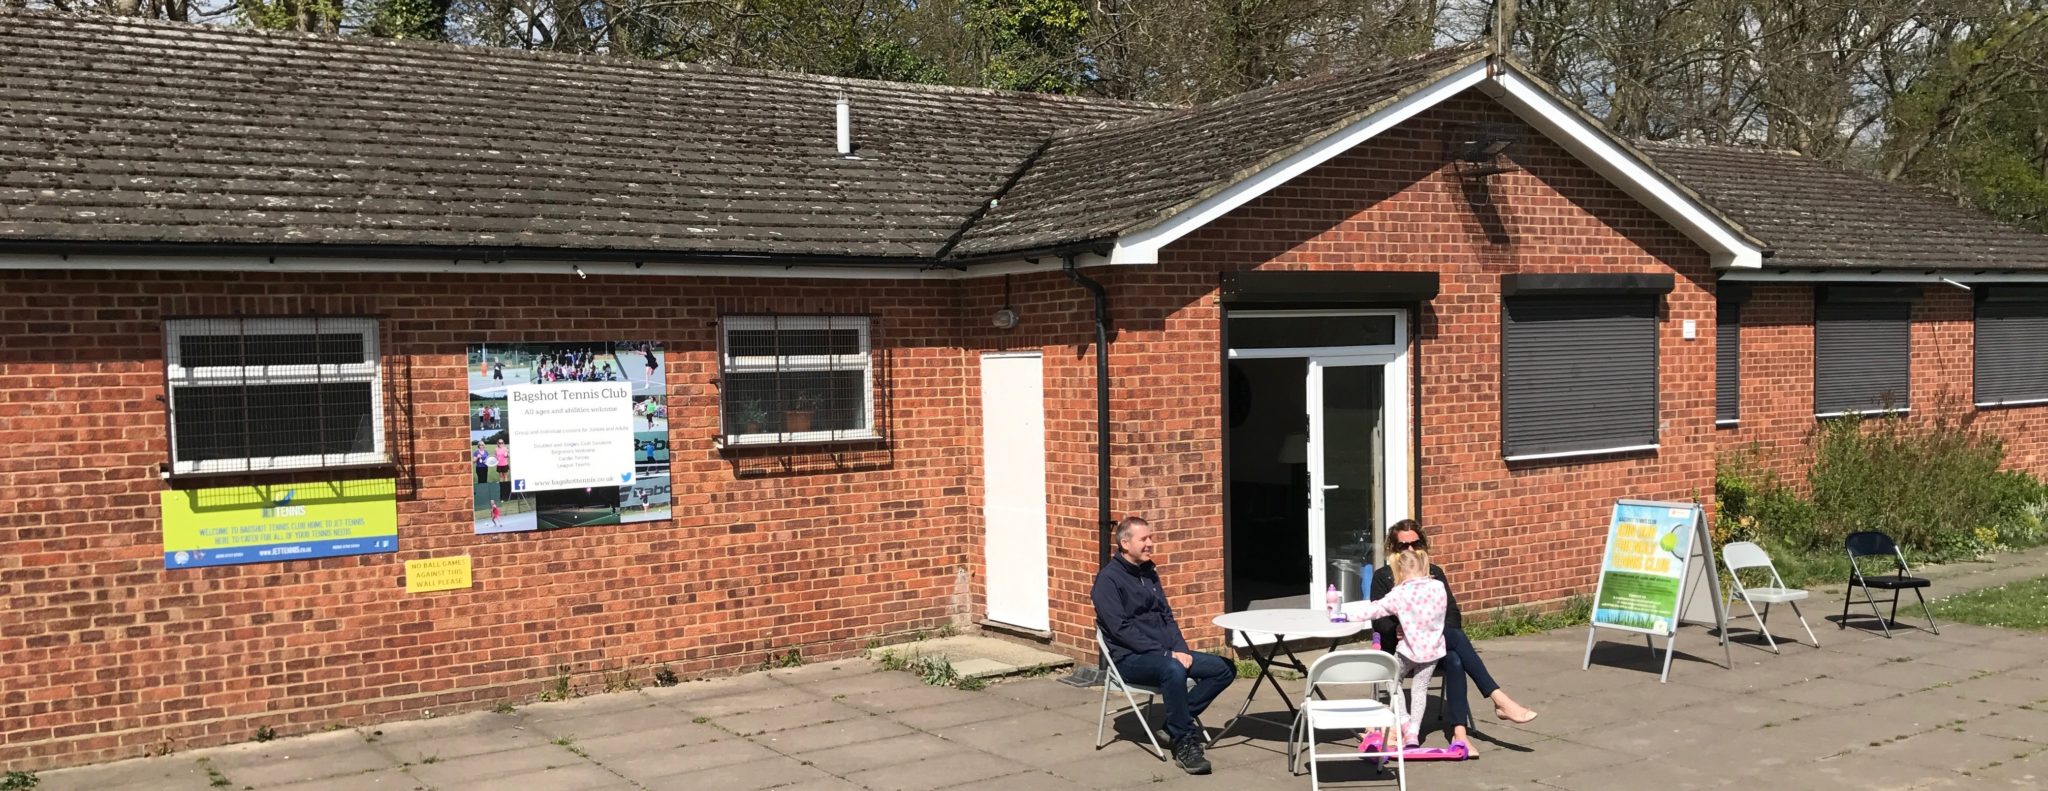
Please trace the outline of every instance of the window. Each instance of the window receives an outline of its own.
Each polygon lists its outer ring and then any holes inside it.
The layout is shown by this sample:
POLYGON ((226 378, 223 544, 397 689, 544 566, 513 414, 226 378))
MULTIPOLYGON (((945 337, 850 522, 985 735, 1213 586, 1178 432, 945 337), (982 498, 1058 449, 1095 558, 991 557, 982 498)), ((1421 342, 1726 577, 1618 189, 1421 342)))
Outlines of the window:
POLYGON ((377 321, 367 317, 268 318, 173 319, 166 322, 166 375, 173 474, 229 473, 367 465, 385 462, 377 321))
POLYGON ((1503 450, 1509 461, 1596 453, 1654 449, 1657 443, 1658 351, 1658 298, 1639 295, 1543 295, 1540 291, 1528 295, 1503 297, 1503 450))
POLYGON ((1913 291, 1894 287, 1826 287, 1815 309, 1815 410, 1818 417, 1830 417, 1856 412, 1906 411, 1910 405, 1910 313, 1913 291))
POLYGON ((2048 402, 2048 288, 1991 287, 1976 305, 1975 338, 1974 402, 1981 406, 2048 402))
POLYGON ((726 316, 722 322, 721 378, 723 431, 727 444, 827 441, 876 438, 869 318, 856 316, 726 316))
POLYGON ((1735 425, 1739 423, 1740 382, 1740 321, 1741 305, 1737 302, 1724 301, 1717 304, 1716 332, 1716 425, 1735 425))

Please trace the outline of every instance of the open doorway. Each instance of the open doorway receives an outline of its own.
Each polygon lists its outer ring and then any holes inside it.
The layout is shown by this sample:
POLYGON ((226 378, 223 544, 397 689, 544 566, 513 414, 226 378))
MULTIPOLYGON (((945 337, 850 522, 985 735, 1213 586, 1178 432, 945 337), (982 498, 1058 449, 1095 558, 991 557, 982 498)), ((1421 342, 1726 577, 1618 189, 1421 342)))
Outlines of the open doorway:
POLYGON ((1325 586, 1336 585, 1348 600, 1360 599, 1382 552, 1377 540, 1388 523, 1409 513, 1404 315, 1390 312, 1326 313, 1274 312, 1230 315, 1228 457, 1226 465, 1230 496, 1226 593, 1228 610, 1315 607, 1325 586))
POLYGON ((1228 363, 1232 411, 1229 430, 1231 514, 1229 611, 1248 609, 1255 601, 1263 606, 1303 606, 1311 574, 1308 536, 1306 358, 1232 360, 1228 363))

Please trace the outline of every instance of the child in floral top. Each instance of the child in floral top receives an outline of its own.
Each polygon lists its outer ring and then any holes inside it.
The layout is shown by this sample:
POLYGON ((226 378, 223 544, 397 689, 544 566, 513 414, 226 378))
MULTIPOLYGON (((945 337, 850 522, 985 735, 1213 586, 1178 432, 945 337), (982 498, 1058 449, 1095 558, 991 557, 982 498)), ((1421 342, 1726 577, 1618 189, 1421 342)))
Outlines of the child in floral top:
POLYGON ((1448 603, 1445 586, 1430 576, 1428 555, 1421 548, 1413 548, 1392 556, 1388 561, 1397 583, 1392 591, 1380 599, 1361 603, 1347 609, 1349 618, 1367 620, 1391 616, 1396 617, 1401 629, 1401 639, 1396 649, 1402 677, 1410 679, 1409 714, 1403 724, 1404 746, 1419 746, 1422 716, 1425 709, 1427 688, 1438 661, 1447 654, 1443 632, 1448 603))

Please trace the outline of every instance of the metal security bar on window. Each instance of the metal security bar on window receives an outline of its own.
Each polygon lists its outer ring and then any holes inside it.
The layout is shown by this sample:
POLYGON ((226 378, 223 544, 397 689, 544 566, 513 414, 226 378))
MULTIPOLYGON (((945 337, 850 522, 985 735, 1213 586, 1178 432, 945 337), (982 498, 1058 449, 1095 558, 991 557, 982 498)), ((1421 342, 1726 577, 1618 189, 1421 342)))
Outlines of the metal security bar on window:
POLYGON ((172 475, 356 466, 386 462, 377 321, 367 317, 238 318, 176 319, 166 321, 166 371, 172 475))
POLYGON ((723 321, 721 361, 723 433, 728 444, 826 441, 876 438, 869 319, 863 316, 727 316, 723 321))

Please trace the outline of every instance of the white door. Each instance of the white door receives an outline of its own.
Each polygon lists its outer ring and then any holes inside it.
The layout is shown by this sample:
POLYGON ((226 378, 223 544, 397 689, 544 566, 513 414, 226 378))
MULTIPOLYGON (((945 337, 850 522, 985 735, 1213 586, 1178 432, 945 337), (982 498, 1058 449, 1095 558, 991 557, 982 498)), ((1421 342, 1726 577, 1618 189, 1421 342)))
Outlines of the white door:
POLYGON ((1327 585, 1337 585, 1347 600, 1363 598, 1372 570, 1385 556, 1379 540, 1389 522, 1406 516, 1408 458, 1405 427, 1406 385, 1405 368, 1399 361, 1367 356, 1311 356, 1307 381, 1309 506, 1309 549, 1312 557, 1311 606, 1321 606, 1327 585))
POLYGON ((1049 630, 1049 575, 1047 562, 1046 479, 1042 363, 1040 353, 985 354, 981 362, 982 420, 984 429, 983 480, 988 618, 994 621, 1038 631, 1049 630))

